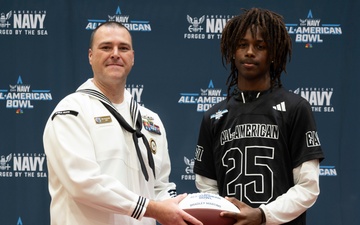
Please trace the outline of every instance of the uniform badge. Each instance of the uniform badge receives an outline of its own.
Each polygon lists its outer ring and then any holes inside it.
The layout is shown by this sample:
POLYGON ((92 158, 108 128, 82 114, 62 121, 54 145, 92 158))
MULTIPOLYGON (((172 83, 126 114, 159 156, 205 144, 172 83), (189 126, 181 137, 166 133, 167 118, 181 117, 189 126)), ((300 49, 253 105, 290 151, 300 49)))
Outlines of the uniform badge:
POLYGON ((97 125, 98 124, 108 123, 112 122, 112 120, 110 116, 102 116, 100 117, 94 117, 94 119, 97 125))
POLYGON ((142 116, 143 124, 144 128, 148 131, 152 133, 159 134, 159 135, 161 134, 160 129, 160 127, 153 122, 154 118, 144 115, 146 116, 142 116))
POLYGON ((223 114, 227 113, 229 111, 226 109, 222 110, 218 110, 214 115, 213 113, 210 117, 212 120, 214 118, 218 120, 219 119, 223 116, 223 114))
POLYGON ((149 145, 152 153, 155 154, 156 154, 157 150, 157 145, 154 139, 151 138, 149 141, 149 145))
POLYGON ((52 121, 57 115, 72 115, 77 117, 79 113, 77 111, 69 110, 66 110, 62 111, 58 111, 53 114, 51 118, 52 121))

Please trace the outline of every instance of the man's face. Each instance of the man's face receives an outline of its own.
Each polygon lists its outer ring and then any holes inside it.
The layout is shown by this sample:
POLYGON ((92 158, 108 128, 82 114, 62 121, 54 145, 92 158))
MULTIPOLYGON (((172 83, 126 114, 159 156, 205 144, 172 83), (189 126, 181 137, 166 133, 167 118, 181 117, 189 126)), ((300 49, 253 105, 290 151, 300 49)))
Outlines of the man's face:
POLYGON ((259 30, 257 32, 256 37, 253 37, 250 29, 248 29, 245 35, 238 44, 237 49, 234 56, 235 58, 235 65, 238 71, 238 84, 243 87, 239 87, 240 89, 247 90, 261 88, 270 84, 270 62, 267 43, 263 39, 259 30), (247 85, 245 87, 242 85, 247 85))
POLYGON ((121 82, 125 82, 127 77, 131 70, 134 63, 134 52, 133 50, 131 36, 128 31, 124 28, 116 26, 103 26, 98 29, 94 35, 93 39, 93 43, 88 53, 89 61, 92 67, 94 75, 94 79, 98 82, 104 84, 114 83, 121 82))

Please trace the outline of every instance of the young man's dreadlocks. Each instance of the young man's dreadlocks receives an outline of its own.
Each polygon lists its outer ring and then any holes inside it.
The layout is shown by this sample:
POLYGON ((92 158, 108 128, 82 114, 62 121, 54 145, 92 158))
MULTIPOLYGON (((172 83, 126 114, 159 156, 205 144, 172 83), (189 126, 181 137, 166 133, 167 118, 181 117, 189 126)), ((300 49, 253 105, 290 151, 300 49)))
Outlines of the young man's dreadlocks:
POLYGON ((228 96, 230 96, 231 87, 237 84, 238 72, 235 66, 234 59, 233 57, 237 49, 238 44, 245 35, 248 28, 250 27, 253 37, 256 37, 256 33, 258 28, 267 44, 270 58, 272 61, 270 70, 271 82, 272 87, 276 84, 282 86, 280 78, 282 71, 286 72, 286 67, 287 59, 291 59, 292 44, 291 39, 287 31, 281 15, 268 10, 256 8, 253 8, 249 10, 243 10, 244 14, 234 17, 228 21, 222 33, 221 46, 223 65, 231 63, 231 71, 226 83, 228 87, 228 96))

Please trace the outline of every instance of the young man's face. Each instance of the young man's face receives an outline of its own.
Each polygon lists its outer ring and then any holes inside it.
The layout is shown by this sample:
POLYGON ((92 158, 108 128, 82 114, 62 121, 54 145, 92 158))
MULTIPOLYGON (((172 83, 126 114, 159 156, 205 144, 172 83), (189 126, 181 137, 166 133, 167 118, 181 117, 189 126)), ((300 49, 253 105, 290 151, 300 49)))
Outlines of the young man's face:
POLYGON ((258 29, 254 38, 249 28, 245 35, 238 44, 237 49, 234 56, 235 65, 238 71, 238 85, 241 90, 264 90, 270 88, 270 61, 269 52, 267 44, 261 35, 261 33, 258 29))

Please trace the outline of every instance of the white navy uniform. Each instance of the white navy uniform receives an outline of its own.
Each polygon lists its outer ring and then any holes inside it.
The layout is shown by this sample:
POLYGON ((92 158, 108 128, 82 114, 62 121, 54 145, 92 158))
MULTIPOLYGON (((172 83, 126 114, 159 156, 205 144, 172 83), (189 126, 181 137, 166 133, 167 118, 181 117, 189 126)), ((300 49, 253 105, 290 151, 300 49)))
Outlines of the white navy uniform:
MULTIPOLYGON (((146 148, 141 138, 137 139, 150 178, 147 182, 142 172, 131 133, 122 128, 118 122, 99 100, 93 96, 79 92, 75 92, 61 100, 48 120, 44 131, 43 140, 47 161, 49 181, 49 191, 52 199, 50 209, 52 225, 106 225, 117 224, 121 225, 130 224, 155 225, 156 221, 151 218, 143 217, 150 199, 161 200, 176 196, 176 185, 168 181, 171 167, 168 152, 168 146, 164 127, 158 115, 142 106, 138 107, 142 117, 147 119, 141 131, 151 143, 155 165, 155 178, 148 162, 146 148)), ((79 87, 78 91, 83 89, 99 91, 90 79, 79 87)), ((125 104, 130 104, 132 96, 129 92, 125 90, 125 104)))

